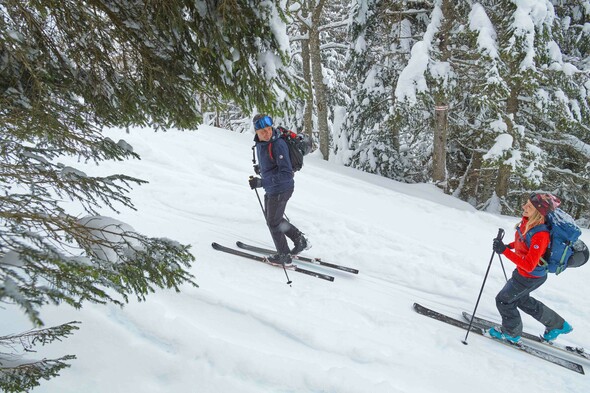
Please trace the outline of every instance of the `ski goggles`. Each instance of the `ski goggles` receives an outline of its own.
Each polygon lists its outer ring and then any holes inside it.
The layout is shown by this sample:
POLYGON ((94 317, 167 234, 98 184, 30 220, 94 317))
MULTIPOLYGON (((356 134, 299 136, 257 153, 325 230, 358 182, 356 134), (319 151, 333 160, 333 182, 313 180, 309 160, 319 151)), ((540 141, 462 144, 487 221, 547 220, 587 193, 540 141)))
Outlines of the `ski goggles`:
POLYGON ((254 129, 257 130, 272 126, 273 122, 271 117, 267 115, 266 115, 254 121, 254 129))

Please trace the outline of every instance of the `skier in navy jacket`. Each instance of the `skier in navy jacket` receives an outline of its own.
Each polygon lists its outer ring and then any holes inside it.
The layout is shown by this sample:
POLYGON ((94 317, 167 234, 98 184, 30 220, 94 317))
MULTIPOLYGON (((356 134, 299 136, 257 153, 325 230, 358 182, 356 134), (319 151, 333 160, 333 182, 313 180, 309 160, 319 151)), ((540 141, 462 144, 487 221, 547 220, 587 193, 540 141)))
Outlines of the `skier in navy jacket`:
POLYGON ((272 120, 268 115, 258 114, 253 119, 256 135, 254 139, 258 158, 260 177, 250 177, 249 184, 252 189, 261 187, 265 189, 264 206, 265 216, 277 253, 268 257, 269 262, 285 265, 291 263, 291 255, 295 255, 306 249, 310 248, 309 242, 301 231, 283 217, 287 203, 294 191, 294 173, 292 169, 287 143, 279 136, 279 132, 272 127, 272 120), (294 248, 290 250, 286 238, 293 240, 294 248))

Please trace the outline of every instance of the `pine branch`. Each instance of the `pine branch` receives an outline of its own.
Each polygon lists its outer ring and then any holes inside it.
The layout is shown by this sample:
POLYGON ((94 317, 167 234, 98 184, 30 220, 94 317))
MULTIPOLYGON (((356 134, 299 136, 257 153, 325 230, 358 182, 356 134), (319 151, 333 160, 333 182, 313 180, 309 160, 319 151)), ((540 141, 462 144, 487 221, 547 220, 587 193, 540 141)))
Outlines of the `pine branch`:
POLYGON ((80 329, 76 326, 79 322, 73 321, 62 325, 45 329, 34 330, 24 333, 0 337, 0 347, 11 349, 10 354, 0 350, 0 388, 6 392, 19 392, 28 391, 39 384, 40 379, 46 380, 59 375, 60 370, 70 366, 65 362, 77 358, 72 355, 67 355, 57 359, 47 359, 37 360, 27 359, 21 351, 28 354, 34 352, 33 348, 37 345, 47 345, 57 340, 59 341, 72 335, 75 330, 80 329))

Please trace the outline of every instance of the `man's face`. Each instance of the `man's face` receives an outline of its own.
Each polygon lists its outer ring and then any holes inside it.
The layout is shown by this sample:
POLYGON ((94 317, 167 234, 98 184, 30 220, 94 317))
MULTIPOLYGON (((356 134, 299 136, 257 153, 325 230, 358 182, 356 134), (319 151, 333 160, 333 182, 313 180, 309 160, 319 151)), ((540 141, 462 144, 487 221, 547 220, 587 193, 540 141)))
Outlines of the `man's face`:
POLYGON ((272 127, 269 126, 258 130, 256 130, 256 133, 259 139, 259 140, 264 142, 269 141, 272 136, 272 127))

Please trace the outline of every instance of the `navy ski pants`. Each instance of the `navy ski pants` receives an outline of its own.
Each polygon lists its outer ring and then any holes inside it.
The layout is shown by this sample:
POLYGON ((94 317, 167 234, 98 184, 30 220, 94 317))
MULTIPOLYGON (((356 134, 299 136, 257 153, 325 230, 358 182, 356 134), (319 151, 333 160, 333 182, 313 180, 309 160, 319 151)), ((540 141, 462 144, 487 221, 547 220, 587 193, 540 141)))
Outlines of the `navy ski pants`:
POLYGON ((276 195, 271 195, 265 194, 265 205, 266 221, 268 226, 277 251, 280 254, 289 254, 290 250, 287 243, 286 237, 290 238, 293 242, 301 235, 300 231, 283 217, 285 212, 286 206, 288 201, 292 195, 294 190, 291 189, 276 195))

